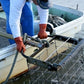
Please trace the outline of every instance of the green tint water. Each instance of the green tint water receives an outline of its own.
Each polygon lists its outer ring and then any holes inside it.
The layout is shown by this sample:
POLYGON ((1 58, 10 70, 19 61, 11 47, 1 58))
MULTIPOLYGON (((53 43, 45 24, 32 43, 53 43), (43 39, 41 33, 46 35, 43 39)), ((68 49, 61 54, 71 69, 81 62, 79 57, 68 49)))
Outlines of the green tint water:
POLYGON ((0 12, 0 17, 6 19, 6 16, 4 12, 0 12))

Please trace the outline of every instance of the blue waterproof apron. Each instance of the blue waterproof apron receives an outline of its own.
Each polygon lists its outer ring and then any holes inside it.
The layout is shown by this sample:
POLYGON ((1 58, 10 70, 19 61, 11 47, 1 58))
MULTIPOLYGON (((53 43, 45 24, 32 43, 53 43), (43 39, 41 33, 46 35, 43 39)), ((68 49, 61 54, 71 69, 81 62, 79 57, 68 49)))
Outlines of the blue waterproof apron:
MULTIPOLYGON (((20 22, 22 27, 22 32, 23 34, 26 33, 31 36, 35 35, 34 34, 33 21, 32 7, 32 6, 31 2, 26 2, 23 8, 20 22)), ((9 23, 9 14, 10 4, 10 0, 0 0, 0 2, 4 11, 5 11, 7 20, 6 21, 6 29, 7 33, 12 34, 9 23)), ((9 38, 10 45, 11 44, 15 43, 14 40, 10 40, 9 38)))

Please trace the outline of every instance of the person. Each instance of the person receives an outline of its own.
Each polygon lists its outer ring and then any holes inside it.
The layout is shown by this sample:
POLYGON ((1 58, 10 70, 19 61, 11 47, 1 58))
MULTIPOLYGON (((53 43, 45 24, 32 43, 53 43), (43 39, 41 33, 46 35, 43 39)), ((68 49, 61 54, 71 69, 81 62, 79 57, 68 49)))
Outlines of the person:
MULTIPOLYGON (((17 46, 17 49, 20 53, 23 48, 23 52, 25 52, 25 46, 23 42, 23 40, 21 36, 20 24, 22 28, 22 32, 23 34, 26 33, 31 36, 35 35, 34 34, 33 23, 33 16, 32 7, 31 0, 26 0, 28 1, 24 0, 0 0, 0 2, 4 11, 5 11, 7 20, 6 21, 6 26, 7 24, 6 29, 7 33, 12 34, 13 34, 14 39, 14 41, 12 40, 9 39, 10 44, 13 44, 14 42, 15 41, 15 42, 17 46)), ((38 13, 40 17, 40 21, 39 26, 40 29, 39 30, 38 36, 40 39, 47 38, 46 27, 47 27, 48 13, 49 9, 48 0, 33 0, 33 2, 37 5, 38 13)))

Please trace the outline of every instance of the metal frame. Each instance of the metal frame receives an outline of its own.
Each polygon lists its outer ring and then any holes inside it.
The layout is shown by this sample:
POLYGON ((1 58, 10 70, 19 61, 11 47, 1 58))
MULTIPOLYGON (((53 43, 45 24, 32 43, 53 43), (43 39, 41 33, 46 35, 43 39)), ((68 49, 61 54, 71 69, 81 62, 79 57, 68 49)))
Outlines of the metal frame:
MULTIPOLYGON (((33 38, 33 37, 29 36, 26 34, 23 36, 23 40, 25 45, 26 44, 26 45, 31 45, 31 46, 38 47, 39 49, 30 56, 26 56, 26 55, 25 56, 23 52, 21 52, 22 56, 25 57, 27 61, 27 63, 31 63, 46 68, 49 70, 53 71, 54 70, 55 71, 59 70, 59 67, 61 67, 61 65, 69 58, 70 55, 64 58, 63 61, 60 63, 59 64, 52 64, 43 61, 45 61, 37 60, 37 59, 31 57, 34 57, 35 55, 38 54, 40 51, 43 50, 45 47, 49 47, 49 43, 52 42, 54 40, 66 41, 67 40, 67 42, 72 43, 72 44, 75 44, 75 45, 78 44, 79 41, 73 38, 62 36, 61 35, 54 35, 54 36, 48 35, 48 37, 51 37, 51 39, 49 41, 46 41, 46 40, 40 40, 38 38, 33 38), (33 42, 31 42, 33 40, 33 42), (37 44, 35 42, 37 42, 37 44), (29 39, 31 39, 29 40, 29 39), (39 46, 39 45, 41 45, 39 46), (69 38, 69 39, 68 38, 69 38), (68 39, 68 40, 67 39, 68 39), (30 40, 31 40, 31 41, 30 40), (29 41, 30 41, 30 42, 29 41), (39 44, 38 44, 39 43, 39 44)), ((5 33, 2 32, 0 33, 1 36, 6 37, 6 38, 15 39, 12 37, 12 35, 5 33)))

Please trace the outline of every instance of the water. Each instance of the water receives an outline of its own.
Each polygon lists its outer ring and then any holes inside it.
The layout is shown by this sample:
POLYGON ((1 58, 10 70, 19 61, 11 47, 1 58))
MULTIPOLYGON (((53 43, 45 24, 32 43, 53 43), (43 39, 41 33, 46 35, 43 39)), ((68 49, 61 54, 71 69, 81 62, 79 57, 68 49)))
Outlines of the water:
POLYGON ((4 12, 1 12, 0 15, 0 17, 4 17, 2 18, 6 19, 6 16, 4 12))
POLYGON ((53 3, 59 5, 71 8, 76 9, 78 4, 78 10, 83 11, 84 11, 84 6, 83 8, 84 4, 84 0, 63 0, 65 1, 61 0, 52 0, 53 3))

